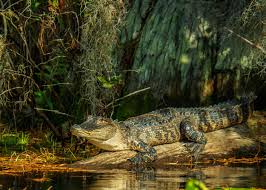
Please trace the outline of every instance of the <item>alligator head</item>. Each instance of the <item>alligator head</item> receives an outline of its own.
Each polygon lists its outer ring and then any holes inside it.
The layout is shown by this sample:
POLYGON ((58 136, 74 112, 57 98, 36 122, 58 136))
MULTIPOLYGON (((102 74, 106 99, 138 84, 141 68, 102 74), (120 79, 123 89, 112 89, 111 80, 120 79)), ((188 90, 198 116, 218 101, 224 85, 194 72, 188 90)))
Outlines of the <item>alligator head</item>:
POLYGON ((118 123, 112 120, 112 119, 94 116, 89 116, 87 120, 83 123, 79 125, 73 125, 70 130, 72 134, 78 137, 85 138, 89 142, 105 150, 110 150, 112 151, 118 149, 118 146, 121 146, 123 143, 123 138, 119 129, 118 131, 118 123))

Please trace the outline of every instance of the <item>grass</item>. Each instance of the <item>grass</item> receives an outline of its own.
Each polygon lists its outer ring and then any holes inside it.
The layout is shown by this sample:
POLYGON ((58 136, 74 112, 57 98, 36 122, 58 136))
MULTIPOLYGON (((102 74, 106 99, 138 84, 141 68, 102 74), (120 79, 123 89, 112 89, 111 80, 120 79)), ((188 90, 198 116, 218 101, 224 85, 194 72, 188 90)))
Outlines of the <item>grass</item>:
POLYGON ((8 149, 25 150, 29 143, 29 134, 25 134, 24 132, 20 132, 18 133, 4 133, 0 134, 0 145, 4 146, 4 149, 2 149, 6 152, 8 152, 8 149))
POLYGON ((18 135, 16 134, 12 134, 8 133, 6 134, 1 134, 0 139, 0 144, 6 146, 12 146, 17 145, 18 137, 18 135))
POLYGON ((5 157, 9 157, 15 163, 21 162, 26 163, 26 162, 33 163, 71 163, 78 160, 89 157, 98 153, 99 153, 99 149, 94 146, 81 143, 80 146, 76 138, 71 138, 71 140, 63 145, 55 137, 49 130, 45 131, 45 132, 39 129, 31 132, 15 132, 4 130, 0 133, 0 153, 5 157))
POLYGON ((17 145, 26 146, 29 144, 29 138, 30 138, 29 134, 26 134, 22 132, 20 134, 19 132, 18 138, 17 145))

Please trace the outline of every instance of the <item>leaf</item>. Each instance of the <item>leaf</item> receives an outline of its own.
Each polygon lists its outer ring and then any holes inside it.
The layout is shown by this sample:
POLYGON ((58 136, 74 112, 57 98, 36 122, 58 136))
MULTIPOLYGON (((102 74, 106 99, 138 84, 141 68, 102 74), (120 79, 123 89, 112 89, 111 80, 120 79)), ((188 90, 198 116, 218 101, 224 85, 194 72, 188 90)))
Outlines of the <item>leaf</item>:
POLYGON ((36 104, 40 107, 46 108, 53 109, 54 106, 52 100, 50 96, 47 96, 47 91, 38 91, 34 93, 35 95, 35 100, 36 104))
POLYGON ((109 83, 106 83, 102 84, 103 87, 109 89, 111 89, 113 86, 113 84, 109 83))
POLYGON ((196 180, 192 179, 190 180, 186 183, 185 190, 208 190, 208 189, 203 182, 196 180))
POLYGON ((100 83, 101 83, 102 87, 109 89, 113 87, 115 85, 105 79, 103 76, 98 76, 97 78, 100 83))
POLYGON ((31 7, 32 11, 36 11, 40 5, 41 3, 36 0, 31 0, 31 7))
POLYGON ((105 78, 103 76, 99 76, 96 78, 100 81, 99 82, 103 83, 107 82, 105 78))

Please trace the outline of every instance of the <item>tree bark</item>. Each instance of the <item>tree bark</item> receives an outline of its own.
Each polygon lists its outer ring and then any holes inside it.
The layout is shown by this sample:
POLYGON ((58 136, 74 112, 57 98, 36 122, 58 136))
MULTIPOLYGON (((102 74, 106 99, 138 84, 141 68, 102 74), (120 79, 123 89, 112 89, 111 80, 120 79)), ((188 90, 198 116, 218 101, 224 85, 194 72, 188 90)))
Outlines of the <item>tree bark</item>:
MULTIPOLYGON (((120 62, 121 68, 126 72, 125 76, 126 80, 124 91, 124 95, 151 86, 151 90, 143 96, 134 97, 122 101, 121 105, 118 109, 118 119, 124 119, 130 116, 140 114, 154 109, 158 107, 175 106, 188 106, 212 104, 241 94, 245 91, 255 91, 259 97, 261 102, 265 102, 262 97, 266 89, 263 79, 259 80, 258 77, 251 79, 252 85, 247 83, 246 73, 251 72, 252 55, 250 53, 251 47, 242 40, 234 35, 231 35, 225 27, 232 29, 245 36, 248 32, 237 27, 239 18, 249 3, 245 0, 229 1, 199 1, 189 0, 184 1, 166 0, 162 1, 154 0, 133 0, 130 4, 126 18, 125 26, 122 30, 120 39, 122 50, 120 62), (153 104, 149 105, 147 102, 152 100, 153 104), (124 110, 133 110, 128 113, 124 110)), ((251 36, 259 39, 263 28, 257 28, 258 34, 251 36)))
MULTIPOLYGON (((249 125, 244 124, 220 130, 208 133, 206 133, 206 137, 208 141, 206 145, 204 150, 197 161, 200 162, 208 162, 219 159, 223 158, 236 157, 241 158, 242 156, 249 157, 253 157, 259 154, 266 154, 266 123, 265 118, 263 119, 260 115, 260 119, 255 121, 255 123, 249 122, 249 125), (254 127, 257 127, 257 131, 260 136, 253 136, 254 131, 254 127)), ((127 160, 137 155, 135 151, 119 151, 115 152, 105 152, 95 156, 86 160, 80 161, 75 163, 70 166, 74 167, 78 167, 91 169, 94 168, 130 168, 134 166, 127 160)), ((191 162, 192 157, 190 153, 185 147, 185 142, 175 142, 177 143, 155 146, 156 152, 157 150, 158 158, 150 165, 157 168, 170 166, 174 167, 180 164, 180 165, 191 162)))

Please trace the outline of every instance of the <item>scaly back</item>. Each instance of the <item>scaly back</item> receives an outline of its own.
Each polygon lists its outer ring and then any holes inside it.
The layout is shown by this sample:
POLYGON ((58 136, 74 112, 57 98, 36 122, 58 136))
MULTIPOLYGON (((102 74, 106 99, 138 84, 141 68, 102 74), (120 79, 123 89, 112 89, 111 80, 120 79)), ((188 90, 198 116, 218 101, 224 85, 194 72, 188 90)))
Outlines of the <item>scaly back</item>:
POLYGON ((188 117, 192 117, 195 125, 198 130, 206 132, 209 132, 224 128, 245 122, 249 118, 251 117, 253 110, 253 103, 256 97, 253 94, 248 96, 243 96, 236 100, 226 102, 212 106, 208 107, 190 108, 177 108, 175 109, 177 116, 181 117, 182 116, 188 117))

